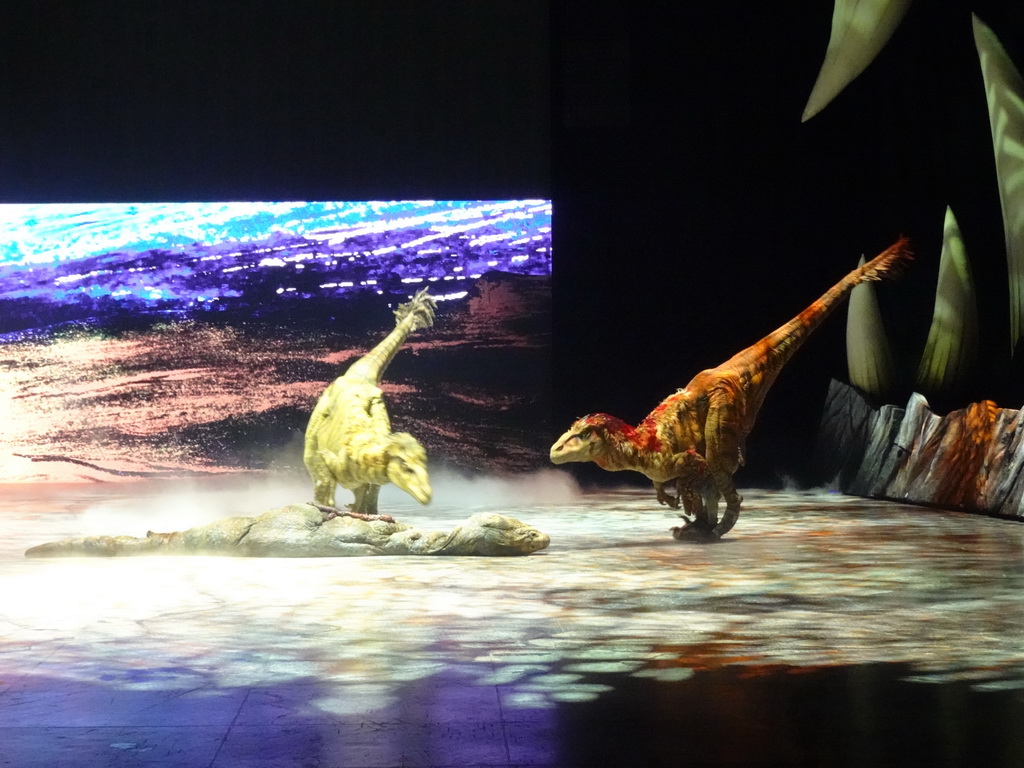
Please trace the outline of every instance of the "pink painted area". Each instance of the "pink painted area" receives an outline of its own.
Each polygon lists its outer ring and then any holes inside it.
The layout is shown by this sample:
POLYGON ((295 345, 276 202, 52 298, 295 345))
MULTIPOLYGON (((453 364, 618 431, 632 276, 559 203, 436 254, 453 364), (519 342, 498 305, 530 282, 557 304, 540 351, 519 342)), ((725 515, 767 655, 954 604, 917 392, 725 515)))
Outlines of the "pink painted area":
POLYGON ((381 387, 382 391, 387 395, 407 395, 419 392, 420 388, 416 386, 408 384, 399 384, 388 382, 382 382, 381 387))
POLYGON ((523 401, 523 397, 514 395, 502 396, 489 396, 485 393, 479 392, 460 392, 454 391, 449 393, 450 397, 459 402, 483 408, 490 408, 505 409, 517 405, 523 401))
MULTIPOLYGON (((369 333, 352 343, 354 328, 262 332, 250 327, 221 327, 183 322, 114 337, 80 331, 49 341, 14 342, 0 346, 0 482, 94 482, 133 479, 136 475, 231 473, 259 468, 228 453, 269 438, 277 439, 287 464, 303 473, 301 440, 306 420, 323 390, 376 342, 378 334, 369 333), (235 443, 222 451, 222 441, 235 443)), ((543 422, 548 413, 535 407, 550 387, 547 349, 549 334, 543 323, 549 303, 546 283, 537 283, 522 301, 509 299, 509 286, 500 286, 478 303, 440 314, 434 327, 417 332, 403 347, 382 385, 394 428, 422 437, 432 455, 468 470, 495 471, 507 467, 544 467, 550 430, 543 422), (521 391, 510 391, 493 372, 510 365, 524 366, 536 379, 521 391), (535 330, 522 333, 524 323, 535 330)))
POLYGON ((337 365, 339 369, 338 375, 341 375, 350 364, 361 357, 367 350, 358 350, 353 349, 349 350, 343 350, 329 353, 319 358, 322 362, 332 365, 337 365))
POLYGON ((310 410, 326 383, 318 381, 290 381, 282 372, 290 361, 308 360, 309 351, 280 342, 245 343, 233 330, 183 327, 119 339, 80 337, 45 343, 6 344, 3 355, 15 363, 0 370, 0 481, 11 482, 64 479, 85 481, 128 479, 116 472, 234 472, 237 468, 219 464, 199 447, 174 438, 182 429, 234 417, 243 419, 284 406, 310 410), (63 456, 103 468, 105 472, 61 461, 31 461, 24 456, 63 456))

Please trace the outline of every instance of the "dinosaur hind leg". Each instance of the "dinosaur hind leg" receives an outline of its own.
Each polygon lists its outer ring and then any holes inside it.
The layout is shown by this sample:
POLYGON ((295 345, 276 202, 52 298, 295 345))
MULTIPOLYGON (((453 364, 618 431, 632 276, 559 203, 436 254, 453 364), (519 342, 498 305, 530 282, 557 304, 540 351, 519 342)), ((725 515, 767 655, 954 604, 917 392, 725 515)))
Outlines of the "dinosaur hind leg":
POLYGON ((325 453, 321 448, 319 440, 319 434, 328 417, 329 412, 324 393, 314 410, 306 430, 304 441, 303 461, 314 486, 314 499, 316 503, 331 506, 335 505, 336 477, 327 463, 325 453))
POLYGON ((330 506, 335 505, 336 480, 321 456, 317 454, 307 454, 306 461, 307 470, 313 482, 314 488, 314 501, 319 504, 330 506))
POLYGON ((743 414, 737 404, 740 400, 737 393, 724 388, 712 395, 705 428, 706 450, 706 460, 717 490, 726 502, 726 509, 721 521, 714 525, 713 532, 717 539, 734 527, 739 515, 742 498, 736 490, 732 477, 742 463, 742 446, 744 441, 740 426, 743 414))
POLYGON ((730 474, 722 472, 715 474, 715 485, 726 501, 726 509, 720 521, 714 526, 713 531, 716 538, 720 538, 734 527, 740 514, 740 509, 743 498, 736 490, 730 474))
POLYGON ((353 512, 363 515, 377 515, 378 498, 380 486, 373 484, 365 484, 354 489, 355 496, 355 500, 349 509, 353 512))
POLYGON ((719 494, 713 483, 706 483, 703 488, 696 488, 692 486, 680 487, 679 494, 685 514, 694 516, 692 520, 686 519, 685 525, 671 528, 673 537, 680 540, 706 541, 715 537, 713 531, 716 525, 719 494))

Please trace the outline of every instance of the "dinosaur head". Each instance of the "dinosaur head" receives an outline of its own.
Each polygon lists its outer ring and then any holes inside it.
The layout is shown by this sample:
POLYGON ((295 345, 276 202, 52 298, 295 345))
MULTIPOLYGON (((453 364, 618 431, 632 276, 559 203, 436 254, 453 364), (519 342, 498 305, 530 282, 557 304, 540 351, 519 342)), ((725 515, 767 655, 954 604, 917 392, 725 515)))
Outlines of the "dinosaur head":
POLYGON ((428 504, 433 496, 426 465, 426 451, 416 438, 407 433, 393 433, 391 437, 387 458, 387 476, 390 481, 422 504, 428 504))
POLYGON ((568 431, 559 437, 550 450, 550 459, 554 464, 594 461, 603 453, 610 433, 622 433, 628 428, 626 424, 615 417, 600 413, 586 416, 575 421, 568 431))
POLYGON ((527 555, 547 548, 551 542, 548 535, 519 520, 496 514, 483 513, 471 516, 465 524, 454 529, 444 544, 436 549, 432 554, 507 556, 527 555))

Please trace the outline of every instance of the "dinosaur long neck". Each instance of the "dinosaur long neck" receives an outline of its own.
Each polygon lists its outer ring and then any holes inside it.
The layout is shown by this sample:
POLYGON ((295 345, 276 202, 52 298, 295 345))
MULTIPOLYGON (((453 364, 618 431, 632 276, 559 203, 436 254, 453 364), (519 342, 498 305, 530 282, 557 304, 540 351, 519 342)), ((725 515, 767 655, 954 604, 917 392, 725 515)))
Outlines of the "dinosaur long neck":
POLYGON ((655 433, 654 427, 645 420, 639 427, 635 428, 618 419, 611 417, 605 427, 604 451, 594 461, 604 469, 613 471, 622 470, 632 470, 647 474, 652 469, 657 457, 660 457, 664 446, 655 433))
POLYGON ((395 328, 380 342, 371 350, 359 360, 352 364, 346 373, 347 376, 355 376, 368 378, 379 384, 385 371, 407 338, 416 328, 414 316, 410 313, 396 324, 395 328))

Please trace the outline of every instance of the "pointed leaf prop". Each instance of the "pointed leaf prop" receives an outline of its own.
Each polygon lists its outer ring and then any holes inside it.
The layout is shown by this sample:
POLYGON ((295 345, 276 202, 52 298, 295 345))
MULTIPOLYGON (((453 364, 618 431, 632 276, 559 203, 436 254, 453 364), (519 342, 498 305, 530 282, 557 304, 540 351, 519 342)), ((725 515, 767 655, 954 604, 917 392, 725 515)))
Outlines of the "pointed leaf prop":
POLYGON ((830 40, 824 60, 803 113, 802 121, 807 121, 823 109, 870 64, 888 41, 908 10, 911 0, 835 0, 830 40))
POLYGON ((1024 321, 1024 84, 1018 71, 991 29, 973 15, 974 37, 985 85, 1003 218, 1009 274, 1011 337, 1011 350, 1015 349, 1022 334, 1024 321))
POLYGON ((952 393, 965 382, 976 359, 979 340, 979 334, 976 298, 970 266, 958 224, 952 210, 947 206, 944 225, 944 233, 933 317, 924 353, 917 373, 916 390, 929 397, 952 393))
MULTIPOLYGON (((893 359, 882 321, 873 282, 864 282, 854 287, 850 295, 848 306, 846 339, 849 381, 853 386, 877 398, 883 399, 894 389, 895 381, 893 359)), ((866 262, 862 256, 858 265, 862 265, 866 262)))

